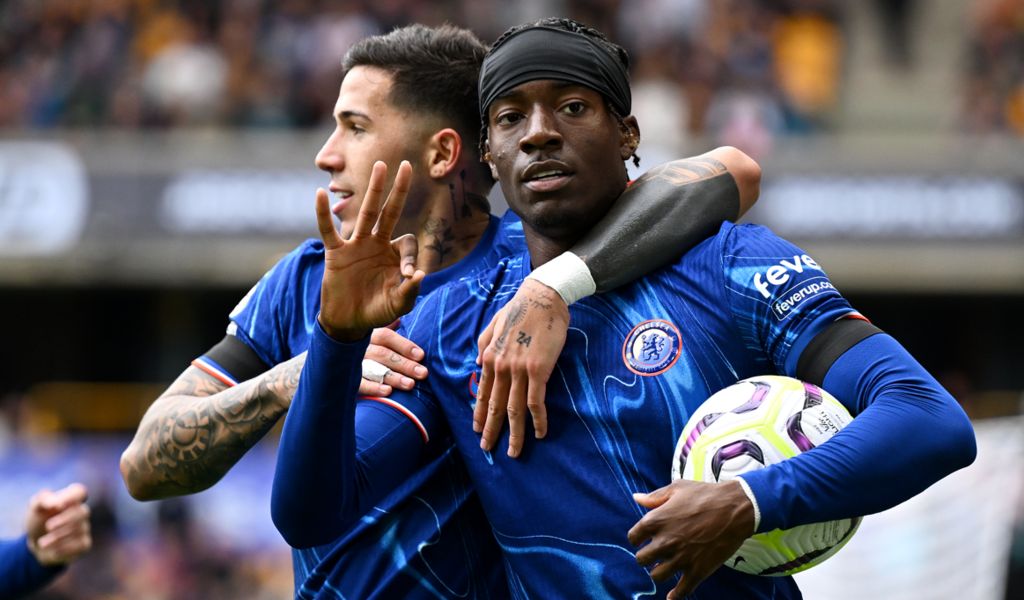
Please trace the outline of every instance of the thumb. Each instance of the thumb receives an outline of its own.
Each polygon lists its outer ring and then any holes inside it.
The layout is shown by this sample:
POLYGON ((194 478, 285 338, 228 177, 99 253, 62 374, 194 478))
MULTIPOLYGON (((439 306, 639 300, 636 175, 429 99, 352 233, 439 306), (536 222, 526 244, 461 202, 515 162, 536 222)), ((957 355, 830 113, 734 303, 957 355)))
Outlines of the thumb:
POLYGON ((60 509, 60 502, 58 497, 55 493, 48 489, 42 489, 31 497, 29 505, 29 510, 34 513, 44 513, 56 511, 60 509))
POLYGON ((633 497, 636 502, 645 508, 652 509, 659 507, 668 501, 673 494, 671 485, 668 485, 648 493, 634 493, 633 497))

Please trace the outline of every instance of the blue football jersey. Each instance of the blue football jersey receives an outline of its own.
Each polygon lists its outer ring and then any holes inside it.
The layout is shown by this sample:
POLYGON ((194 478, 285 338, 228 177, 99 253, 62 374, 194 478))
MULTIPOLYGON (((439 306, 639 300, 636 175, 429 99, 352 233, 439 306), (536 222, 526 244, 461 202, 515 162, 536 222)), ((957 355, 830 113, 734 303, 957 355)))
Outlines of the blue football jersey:
MULTIPOLYGON (((528 254, 507 258, 489 272, 446 286, 424 300, 403 322, 405 333, 425 350, 431 377, 412 392, 393 396, 417 413, 443 413, 503 551, 512 595, 521 598, 578 597, 614 599, 666 594, 677 581, 657 585, 637 562, 626 532, 646 513, 631 496, 668 485, 674 445, 690 415, 710 395, 742 378, 765 373, 794 374, 800 346, 832 322, 855 313, 809 255, 760 226, 724 224, 717 235, 696 246, 678 262, 612 292, 587 298, 573 305, 567 342, 546 389, 549 431, 545 440, 527 443, 519 460, 506 457, 507 435, 493 452, 483 452, 471 427, 476 379, 476 338, 492 317, 512 296, 530 269, 528 254)), ((694 598, 795 598, 800 594, 791 578, 754 577, 722 567, 699 587, 694 598)), ((507 343, 529 343, 513 337, 507 343)))
MULTIPOLYGON (((340 538, 328 544, 310 549, 292 549, 297 598, 505 598, 507 593, 498 551, 460 459, 449 448, 412 476, 406 484, 385 498, 340 538)), ((308 240, 279 261, 232 311, 228 331, 252 349, 267 366, 276 365, 305 351, 316 323, 324 264, 324 249, 320 240, 308 240)), ((502 257, 521 252, 525 246, 521 222, 510 211, 501 219, 493 217, 481 241, 461 262, 425 277, 420 290, 421 297, 439 286, 480 272, 497 264, 502 257)), ((207 372, 213 371, 232 383, 238 379, 206 355, 197 360, 207 372)))

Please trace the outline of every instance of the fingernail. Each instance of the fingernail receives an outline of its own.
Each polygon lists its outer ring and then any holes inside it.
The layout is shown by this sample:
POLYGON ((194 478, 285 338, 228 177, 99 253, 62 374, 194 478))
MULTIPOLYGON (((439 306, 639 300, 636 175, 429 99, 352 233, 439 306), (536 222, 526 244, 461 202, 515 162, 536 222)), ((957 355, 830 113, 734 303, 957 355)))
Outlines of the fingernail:
POLYGON ((415 385, 415 381, 411 378, 403 376, 400 381, 403 387, 410 388, 415 385))
POLYGON ((507 456, 511 458, 515 458, 519 455, 519 451, 510 447, 507 452, 507 456))
POLYGON ((379 391, 380 395, 385 396, 389 395, 392 391, 392 387, 389 385, 383 384, 379 386, 379 391))
POLYGON ((480 447, 481 449, 486 451, 488 448, 487 444, 485 440, 481 440, 480 445, 480 447))
POLYGON ((414 358, 418 359, 422 358, 425 354, 423 350, 417 347, 414 347, 411 352, 414 358))
POLYGON ((414 373, 419 376, 423 377, 427 375, 427 370, 425 367, 421 366, 416 366, 414 369, 414 373))
POLYGON ((482 429, 481 425, 477 422, 473 422, 472 426, 475 433, 481 433, 482 429))

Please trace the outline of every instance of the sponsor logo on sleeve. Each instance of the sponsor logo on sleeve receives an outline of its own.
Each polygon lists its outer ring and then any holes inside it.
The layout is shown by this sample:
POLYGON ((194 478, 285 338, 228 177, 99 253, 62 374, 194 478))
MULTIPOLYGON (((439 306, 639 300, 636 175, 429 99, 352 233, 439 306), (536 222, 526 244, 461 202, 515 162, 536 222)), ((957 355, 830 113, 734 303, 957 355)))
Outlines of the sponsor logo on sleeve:
POLYGON ((809 270, 822 271, 821 267, 809 256, 805 254, 780 260, 778 264, 772 265, 762 272, 756 272, 753 277, 753 286, 765 299, 772 300, 771 309, 778 321, 784 319, 806 300, 824 291, 835 290, 833 284, 823 275, 804 279, 780 293, 775 290, 791 282, 795 275, 800 275, 809 270))
POLYGON ((826 277, 816 277, 801 282, 799 286, 795 286, 785 292, 775 301, 771 305, 772 310, 778 320, 784 319, 805 300, 814 296, 821 292, 835 289, 832 283, 826 277))
POLYGON ((754 274, 753 285, 766 300, 772 296, 768 286, 781 286, 790 281, 793 273, 800 274, 808 269, 822 271, 821 267, 810 257, 806 254, 792 257, 792 261, 783 258, 779 263, 768 268, 764 273, 758 272, 754 274))

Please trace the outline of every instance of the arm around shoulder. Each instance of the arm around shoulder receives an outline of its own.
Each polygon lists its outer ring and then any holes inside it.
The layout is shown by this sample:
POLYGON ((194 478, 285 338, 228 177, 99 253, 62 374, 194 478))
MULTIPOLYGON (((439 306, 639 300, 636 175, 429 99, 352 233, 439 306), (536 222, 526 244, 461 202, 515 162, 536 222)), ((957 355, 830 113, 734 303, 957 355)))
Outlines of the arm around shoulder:
POLYGON ((732 176, 736 184, 739 194, 739 209, 734 220, 738 219, 748 211, 756 202, 759 197, 762 172, 760 165, 752 158, 737 148, 730 146, 721 146, 710 151, 704 155, 719 161, 732 176))

